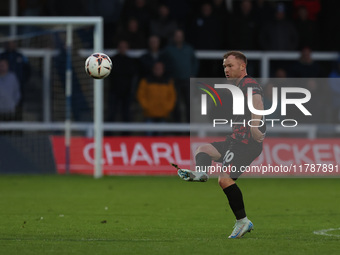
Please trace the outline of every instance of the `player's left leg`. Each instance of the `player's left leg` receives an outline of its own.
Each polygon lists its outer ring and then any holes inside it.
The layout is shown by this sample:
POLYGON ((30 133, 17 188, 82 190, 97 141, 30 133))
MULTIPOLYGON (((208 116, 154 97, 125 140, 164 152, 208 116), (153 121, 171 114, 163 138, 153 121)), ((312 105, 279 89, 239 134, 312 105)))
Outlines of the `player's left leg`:
POLYGON ((197 171, 193 171, 188 169, 183 169, 179 168, 176 164, 171 163, 172 167, 173 166, 177 169, 177 173, 180 178, 186 181, 201 182, 205 182, 209 179, 208 175, 204 172, 197 171))
POLYGON ((216 160, 220 158, 221 158, 221 154, 215 146, 218 146, 215 144, 222 144, 225 142, 215 142, 213 146, 213 144, 205 144, 198 147, 195 154, 196 167, 195 171, 187 169, 182 169, 177 166, 178 165, 172 164, 172 165, 177 168, 179 177, 184 180, 187 181, 193 181, 204 182, 208 180, 209 179, 208 172, 208 167, 211 166, 212 160, 216 160))

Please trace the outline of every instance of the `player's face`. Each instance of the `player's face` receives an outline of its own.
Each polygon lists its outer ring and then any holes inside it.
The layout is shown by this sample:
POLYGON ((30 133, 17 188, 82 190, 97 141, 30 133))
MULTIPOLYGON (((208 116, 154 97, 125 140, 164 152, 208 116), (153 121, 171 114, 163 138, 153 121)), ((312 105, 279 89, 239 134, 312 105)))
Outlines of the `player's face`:
POLYGON ((235 58, 235 56, 230 55, 229 57, 223 60, 223 64, 225 75, 228 80, 235 80, 243 77, 245 73, 245 64, 242 60, 235 58))

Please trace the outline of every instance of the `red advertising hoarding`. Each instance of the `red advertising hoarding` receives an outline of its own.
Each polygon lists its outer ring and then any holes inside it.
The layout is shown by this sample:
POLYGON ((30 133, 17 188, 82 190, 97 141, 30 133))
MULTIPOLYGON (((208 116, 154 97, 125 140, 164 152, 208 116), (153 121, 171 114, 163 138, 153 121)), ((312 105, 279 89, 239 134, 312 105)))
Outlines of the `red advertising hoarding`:
MULTIPOLYGON (((104 138, 103 143, 103 169, 105 175, 119 174, 120 175, 172 175, 177 173, 168 162, 175 162, 184 167, 189 168, 190 164, 190 139, 186 137, 113 137, 111 138, 104 138)), ((70 173, 92 174, 94 162, 94 143, 93 139, 79 137, 71 138, 70 161, 70 173)), ((58 173, 65 173, 65 152, 64 137, 54 136, 52 140, 55 158, 57 165, 58 173)))
MULTIPOLYGON (((199 145, 208 141, 217 141, 224 138, 215 138, 193 139, 190 142, 190 137, 105 137, 103 143, 103 156, 102 161, 103 165, 104 175, 176 175, 176 170, 168 163, 173 162, 184 168, 190 168, 190 152, 193 152, 199 145)), ((266 138, 263 148, 263 152, 253 163, 254 169, 249 169, 245 173, 245 175, 310 175, 340 175, 339 165, 340 163, 340 139, 318 139, 312 140, 301 138, 292 139, 278 138, 266 138)), ((70 173, 93 174, 94 154, 94 144, 93 139, 81 137, 73 137, 71 140, 70 159, 70 173)), ((54 136, 52 138, 54 155, 58 173, 62 174, 65 173, 65 152, 64 137, 54 136)))

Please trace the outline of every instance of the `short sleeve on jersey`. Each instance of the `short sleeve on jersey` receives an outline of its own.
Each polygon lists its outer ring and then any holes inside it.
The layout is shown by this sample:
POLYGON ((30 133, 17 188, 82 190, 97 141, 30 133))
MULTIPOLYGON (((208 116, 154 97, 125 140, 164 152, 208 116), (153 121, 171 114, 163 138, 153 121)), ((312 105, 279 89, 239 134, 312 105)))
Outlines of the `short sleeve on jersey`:
POLYGON ((255 85, 253 86, 246 86, 248 87, 252 87, 252 93, 253 95, 258 94, 262 95, 262 90, 259 86, 259 84, 249 84, 251 85, 255 85))
POLYGON ((253 95, 258 94, 260 94, 262 97, 263 93, 262 88, 260 86, 253 78, 247 77, 243 80, 242 87, 242 91, 243 89, 244 93, 247 93, 247 90, 250 86, 252 89, 252 93, 253 95))

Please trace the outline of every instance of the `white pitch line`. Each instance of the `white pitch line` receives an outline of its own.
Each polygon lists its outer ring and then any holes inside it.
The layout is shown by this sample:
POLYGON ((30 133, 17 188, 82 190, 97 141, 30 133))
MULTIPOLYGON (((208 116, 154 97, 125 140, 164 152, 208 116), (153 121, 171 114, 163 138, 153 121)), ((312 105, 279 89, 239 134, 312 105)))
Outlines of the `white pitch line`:
POLYGON ((340 230, 340 228, 329 228, 331 229, 318 230, 313 232, 314 234, 319 235, 329 236, 336 237, 340 237, 340 235, 332 234, 331 234, 327 232, 333 231, 340 230))

